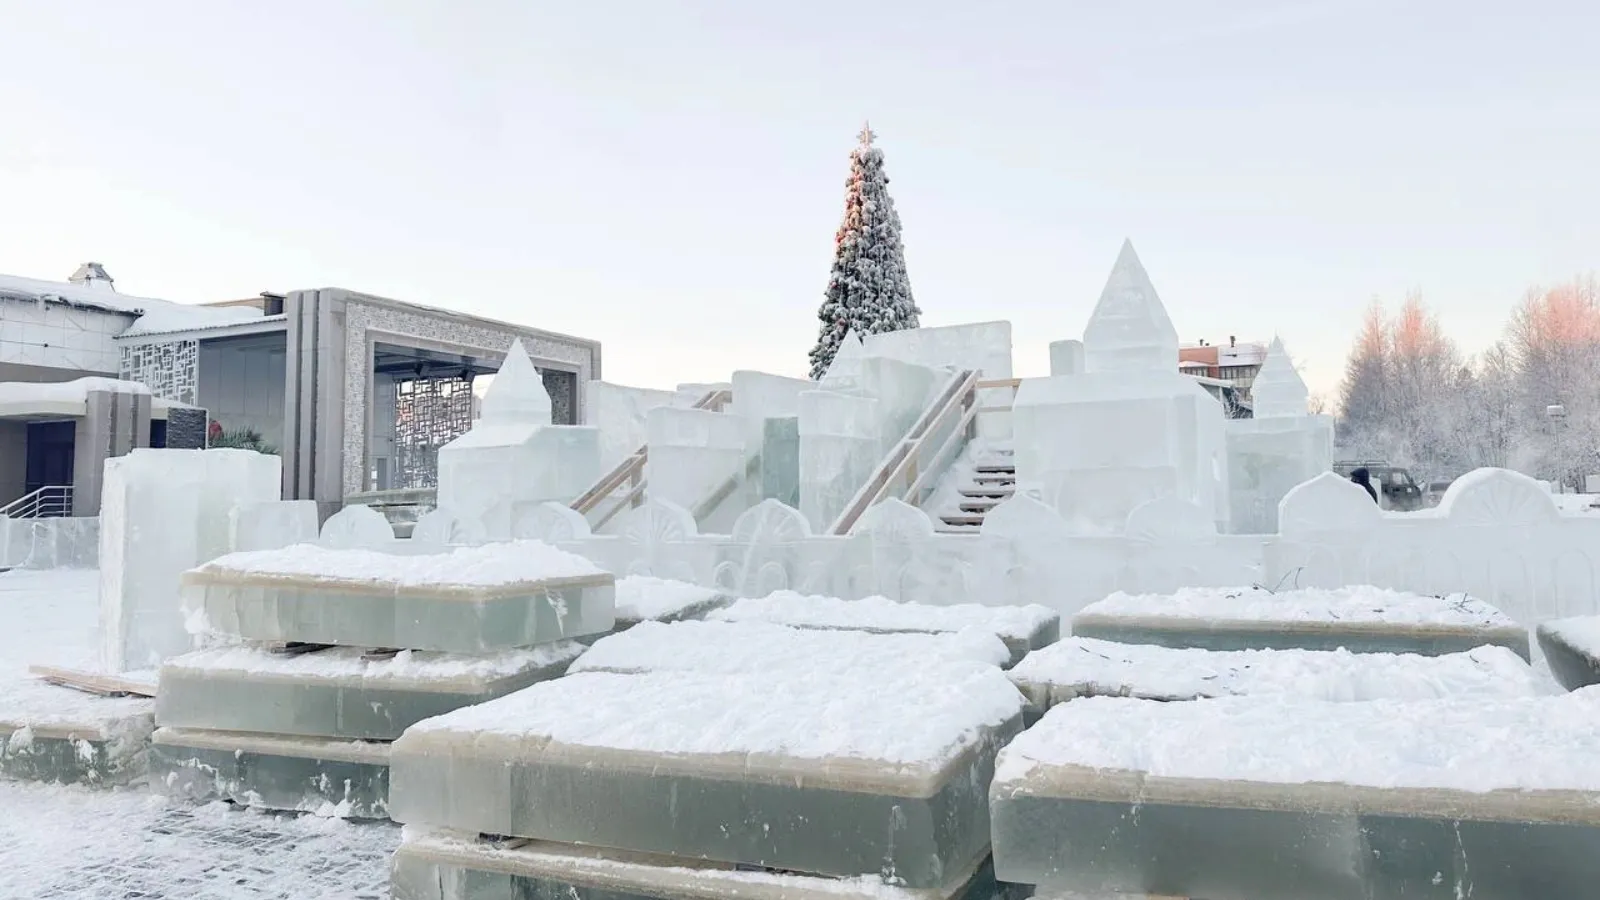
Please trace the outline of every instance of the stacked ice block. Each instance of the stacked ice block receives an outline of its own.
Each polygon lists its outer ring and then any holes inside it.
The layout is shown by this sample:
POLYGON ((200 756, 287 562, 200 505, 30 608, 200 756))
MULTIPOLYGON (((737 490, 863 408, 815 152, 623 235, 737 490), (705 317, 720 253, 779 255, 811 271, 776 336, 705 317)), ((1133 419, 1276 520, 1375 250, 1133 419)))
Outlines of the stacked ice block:
POLYGON ((175 658, 162 667, 152 754, 153 779, 171 792, 202 799, 217 796, 258 806, 321 811, 352 817, 386 816, 389 744, 417 721, 505 695, 562 674, 585 648, 572 638, 609 631, 613 625, 613 578, 581 558, 529 540, 417 555, 310 545, 225 556, 184 575, 183 602, 192 630, 244 639, 244 645, 215 647, 175 658))
POLYGON ((1233 696, 1295 696, 1332 701, 1353 701, 1384 698, 1421 699, 1448 696, 1510 697, 1538 695, 1545 692, 1531 665, 1505 647, 1485 646, 1464 652, 1434 656, 1382 653, 1355 654, 1345 650, 1258 650, 1224 651, 1116 643, 1072 636, 1028 656, 1007 674, 1028 699, 1030 712, 1039 714, 1058 704, 1085 697, 1102 696, 1177 701, 1233 696))
POLYGON ((107 786, 123 785, 140 778, 146 773, 147 747, 154 724, 153 701, 140 697, 100 697, 31 680, 14 683, 0 700, 0 778, 107 786))
POLYGON ((1169 595, 1133 595, 1118 593, 1083 609, 1072 620, 1073 635, 1125 643, 1221 650, 1268 649, 1332 650, 1341 648, 1360 653, 1381 652, 1432 655, 1465 651, 1487 644, 1505 647, 1530 660, 1528 632, 1495 608, 1468 595, 1429 596, 1361 586, 1328 590, 1295 590, 1276 593, 1259 588, 1186 588, 1169 595))
POLYGON ((1233 697, 1189 703, 1166 703, 1120 698, 1090 698, 1059 705, 1002 752, 991 792, 996 873, 1001 880, 1039 885, 1041 895, 1075 890, 1090 896, 1131 893, 1252 900, 1350 900, 1376 897, 1497 899, 1592 896, 1600 877, 1600 771, 1592 763, 1600 738, 1600 688, 1531 698, 1461 698, 1331 703, 1294 698, 1233 697))
POLYGON ((1537 639, 1552 674, 1567 690, 1575 690, 1600 683, 1600 617, 1586 616, 1554 620, 1540 624, 1536 630, 1537 639))
POLYGON ((1006 644, 1009 652, 1007 667, 1014 665, 1030 652, 1059 640, 1060 620, 1057 612, 1040 605, 994 607, 971 604, 941 606, 895 601, 879 596, 853 600, 804 595, 791 591, 780 591, 763 598, 744 598, 708 615, 710 620, 733 621, 762 621, 802 628, 862 631, 876 633, 943 633, 974 629, 991 632, 1006 644))
POLYGON ((396 898, 520 897, 550 889, 570 893, 608 890, 629 897, 728 897, 883 892, 891 884, 929 898, 966 897, 991 890, 987 788, 996 751, 1020 728, 1022 698, 995 663, 1009 656, 993 635, 879 635, 801 630, 764 623, 646 623, 596 643, 594 666, 487 703, 413 725, 394 746, 392 816, 409 827, 393 873, 396 898), (544 842, 509 851, 474 839, 481 834, 544 842))

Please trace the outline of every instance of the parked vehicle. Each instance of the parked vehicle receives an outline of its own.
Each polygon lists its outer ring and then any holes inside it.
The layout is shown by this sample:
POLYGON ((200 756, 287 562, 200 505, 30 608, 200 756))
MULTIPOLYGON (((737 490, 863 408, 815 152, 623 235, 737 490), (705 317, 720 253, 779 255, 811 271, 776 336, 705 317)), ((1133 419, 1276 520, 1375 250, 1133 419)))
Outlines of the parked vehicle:
POLYGON ((1333 470, 1347 479, 1358 468, 1368 469, 1372 485, 1378 490, 1381 499, 1380 504, 1384 509, 1395 511, 1414 511, 1424 508, 1423 491, 1406 468, 1388 465, 1385 461, 1344 460, 1336 462, 1333 470))

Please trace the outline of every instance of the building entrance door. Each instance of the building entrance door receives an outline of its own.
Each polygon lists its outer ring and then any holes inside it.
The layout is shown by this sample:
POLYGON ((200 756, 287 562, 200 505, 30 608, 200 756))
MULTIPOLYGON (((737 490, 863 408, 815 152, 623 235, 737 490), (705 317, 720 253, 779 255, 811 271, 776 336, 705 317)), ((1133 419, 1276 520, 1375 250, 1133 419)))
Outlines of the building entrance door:
POLYGON ((69 486, 73 484, 76 423, 72 421, 29 422, 27 432, 26 494, 45 486, 69 486))

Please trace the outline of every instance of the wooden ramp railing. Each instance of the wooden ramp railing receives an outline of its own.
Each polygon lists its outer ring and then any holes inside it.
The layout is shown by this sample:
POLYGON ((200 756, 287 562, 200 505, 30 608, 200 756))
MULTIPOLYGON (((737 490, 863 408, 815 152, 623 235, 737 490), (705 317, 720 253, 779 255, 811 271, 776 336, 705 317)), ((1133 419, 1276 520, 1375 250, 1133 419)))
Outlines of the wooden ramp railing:
MULTIPOLYGON (((643 444, 570 504, 571 508, 588 518, 610 497, 626 486, 626 493, 615 503, 591 520, 591 528, 597 531, 623 510, 639 506, 643 502, 646 485, 644 472, 648 457, 648 444, 643 444)), ((693 409, 720 412, 732 399, 732 391, 725 389, 716 389, 707 393, 694 405, 693 409)))
POLYGON ((974 370, 962 370, 954 373, 919 418, 891 450, 828 529, 827 534, 847 535, 866 511, 878 503, 893 496, 918 507, 931 494, 937 479, 948 469, 972 435, 978 412, 978 390, 983 384, 974 370))

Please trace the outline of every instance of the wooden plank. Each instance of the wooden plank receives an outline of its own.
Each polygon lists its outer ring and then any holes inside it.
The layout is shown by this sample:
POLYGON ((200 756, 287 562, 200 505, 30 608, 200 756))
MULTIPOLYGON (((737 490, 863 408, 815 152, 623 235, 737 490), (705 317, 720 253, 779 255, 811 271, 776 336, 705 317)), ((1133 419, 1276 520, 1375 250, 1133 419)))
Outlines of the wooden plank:
POLYGON ((126 696, 155 697, 155 688, 149 684, 109 674, 93 673, 45 665, 29 665, 29 673, 53 684, 107 697, 126 696))
POLYGON ((1013 485, 990 484, 986 486, 966 487, 959 489, 960 496, 970 498, 1006 498, 1014 495, 1015 489, 1013 485))
POLYGON ((1014 464, 1008 463, 980 463, 975 467, 978 474, 1015 474, 1015 468, 1014 464))
POLYGON ((984 520, 984 516, 980 514, 964 514, 958 515, 948 514, 940 517, 945 524, 955 526, 981 526, 984 520))
POLYGON ((298 655, 330 649, 333 645, 301 642, 274 642, 266 644, 266 648, 269 652, 280 655, 298 655))

